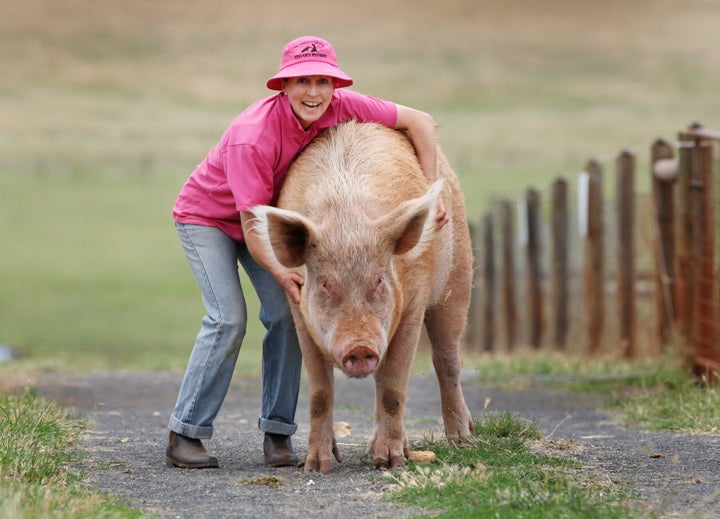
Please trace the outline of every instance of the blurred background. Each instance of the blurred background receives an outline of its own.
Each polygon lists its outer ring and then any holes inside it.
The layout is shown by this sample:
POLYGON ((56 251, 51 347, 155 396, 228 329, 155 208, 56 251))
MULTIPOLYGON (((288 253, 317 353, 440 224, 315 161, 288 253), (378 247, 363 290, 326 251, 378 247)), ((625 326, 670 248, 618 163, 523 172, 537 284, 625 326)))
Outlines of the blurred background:
MULTIPOLYGON (((611 162, 621 148, 638 152, 639 172, 647 171, 647 148, 658 136, 671 140, 693 120, 710 127, 720 125, 720 2, 709 0, 605 0, 465 0, 366 1, 318 0, 313 2, 222 0, 199 2, 188 0, 3 0, 0 29, 0 343, 31 362, 94 368, 177 369, 185 366, 203 311, 199 294, 180 247, 171 218, 171 207, 182 184, 236 115, 254 101, 271 94, 264 81, 276 72, 284 43, 306 33, 329 39, 335 46, 341 67, 355 79, 353 89, 430 112, 440 126, 439 141, 461 179, 471 219, 479 216, 493 199, 520 196, 529 185, 547 186, 558 176, 574 177, 590 157, 611 162)), ((255 372, 262 331, 256 321, 250 325, 239 368, 255 372)), ((638 175, 637 190, 649 189, 648 175, 638 175)), ((252 315, 257 313, 252 288, 247 287, 252 315)))

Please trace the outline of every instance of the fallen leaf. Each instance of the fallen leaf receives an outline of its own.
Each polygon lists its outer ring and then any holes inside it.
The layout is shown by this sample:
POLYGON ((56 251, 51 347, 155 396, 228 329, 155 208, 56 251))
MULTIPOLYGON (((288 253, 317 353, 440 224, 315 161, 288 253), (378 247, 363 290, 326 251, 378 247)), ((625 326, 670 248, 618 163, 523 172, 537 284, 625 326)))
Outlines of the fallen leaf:
POLYGON ((435 460, 436 456, 434 452, 430 451, 409 451, 409 459, 417 462, 424 463, 431 462, 435 460))
POLYGON ((333 428, 334 434, 336 438, 343 438, 351 435, 351 428, 349 424, 345 422, 341 421, 335 423, 333 428))
POLYGON ((666 455, 662 453, 651 453, 649 458, 658 459, 666 458, 666 455))

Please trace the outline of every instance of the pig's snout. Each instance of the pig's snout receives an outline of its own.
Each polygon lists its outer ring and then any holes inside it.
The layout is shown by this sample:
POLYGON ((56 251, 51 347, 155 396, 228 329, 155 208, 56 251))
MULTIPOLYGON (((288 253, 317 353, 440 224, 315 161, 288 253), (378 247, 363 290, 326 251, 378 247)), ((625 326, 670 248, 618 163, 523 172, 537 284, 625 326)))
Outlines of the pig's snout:
POLYGON ((353 377, 364 377, 372 373, 376 369, 379 362, 379 356, 377 352, 369 346, 363 345, 357 345, 344 354, 342 358, 342 363, 347 374, 353 377))

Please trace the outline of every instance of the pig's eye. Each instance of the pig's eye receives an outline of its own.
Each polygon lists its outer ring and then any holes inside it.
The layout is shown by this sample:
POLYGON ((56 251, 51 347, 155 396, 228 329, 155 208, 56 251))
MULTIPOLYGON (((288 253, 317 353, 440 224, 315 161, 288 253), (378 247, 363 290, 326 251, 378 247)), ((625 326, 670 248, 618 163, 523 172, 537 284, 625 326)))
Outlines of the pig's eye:
POLYGON ((382 277, 378 277, 376 281, 372 291, 373 295, 378 295, 383 290, 385 283, 384 279, 382 277))
POLYGON ((322 279, 319 284, 318 294, 327 302, 333 303, 337 303, 342 297, 341 289, 338 288, 338 281, 334 280, 322 279))

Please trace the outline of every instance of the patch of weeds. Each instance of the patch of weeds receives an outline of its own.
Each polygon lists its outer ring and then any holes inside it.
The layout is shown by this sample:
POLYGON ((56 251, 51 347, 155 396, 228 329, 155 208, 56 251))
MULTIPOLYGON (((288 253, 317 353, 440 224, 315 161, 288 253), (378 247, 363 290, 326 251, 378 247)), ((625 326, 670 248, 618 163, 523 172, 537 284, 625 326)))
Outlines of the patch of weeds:
POLYGON ((618 395, 610 401, 610 405, 620 410, 627 422, 639 424, 653 430, 669 430, 688 433, 720 433, 720 384, 709 384, 706 380, 698 380, 686 374, 670 374, 660 377, 628 392, 618 395))
POLYGON ((358 459, 360 465, 369 468, 375 468, 374 459, 373 454, 367 450, 365 450, 360 455, 358 459))
POLYGON ((238 483, 241 485, 250 486, 259 486, 271 488, 276 489, 283 485, 286 481, 281 478, 273 476, 261 476, 242 480, 238 483))
POLYGON ((675 359, 625 361, 620 362, 616 359, 591 359, 553 353, 544 352, 537 354, 528 353, 511 357, 475 358, 465 363, 472 365, 479 381, 507 390, 520 390, 540 384, 544 386, 561 388, 578 392, 609 394, 622 388, 636 386, 661 378, 666 378, 674 369, 675 359))
POLYGON ((76 441, 81 431, 80 425, 70 420, 61 408, 37 398, 34 391, 27 390, 20 396, 10 397, 0 405, 0 479, 4 481, 21 481, 43 483, 57 475, 65 464, 75 459, 70 448, 76 441))
POLYGON ((391 492, 389 499, 403 504, 421 507, 432 513, 432 517, 473 518, 487 517, 506 518, 543 518, 547 517, 570 518, 629 518, 639 515, 629 504, 629 497, 617 488, 595 482, 581 475, 577 462, 532 451, 530 446, 541 437, 537 424, 506 413, 497 415, 488 414, 475 422, 475 432, 462 447, 451 446, 446 441, 427 438, 412 448, 435 451, 437 460, 429 464, 408 463, 402 470, 387 473, 391 492))

